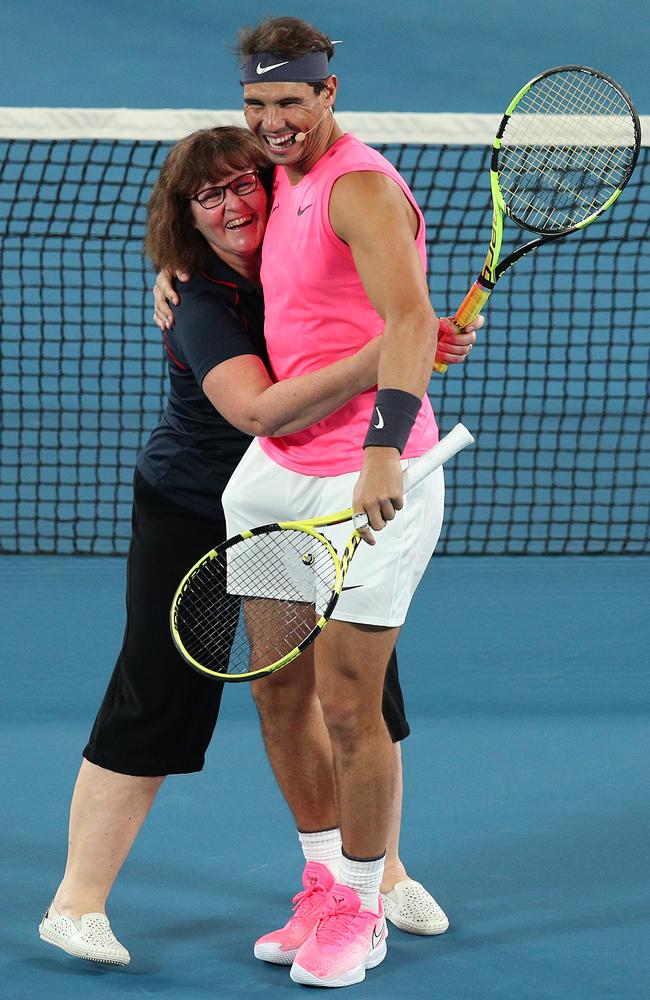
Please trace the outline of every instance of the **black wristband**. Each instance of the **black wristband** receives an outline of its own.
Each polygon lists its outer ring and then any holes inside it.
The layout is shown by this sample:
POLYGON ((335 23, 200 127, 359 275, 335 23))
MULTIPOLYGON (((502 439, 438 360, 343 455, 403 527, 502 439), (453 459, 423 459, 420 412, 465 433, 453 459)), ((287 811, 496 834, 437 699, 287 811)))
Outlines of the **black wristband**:
POLYGON ((413 394, 399 389, 386 388, 377 391, 373 409, 373 414, 363 447, 392 447, 398 449, 401 454, 405 447, 421 406, 421 400, 413 394))

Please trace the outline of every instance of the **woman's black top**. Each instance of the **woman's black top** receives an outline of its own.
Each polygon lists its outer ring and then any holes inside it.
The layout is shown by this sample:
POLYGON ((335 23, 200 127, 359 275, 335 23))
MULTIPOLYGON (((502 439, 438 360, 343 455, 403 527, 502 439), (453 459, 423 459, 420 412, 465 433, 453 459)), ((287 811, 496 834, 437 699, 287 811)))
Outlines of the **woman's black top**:
POLYGON ((181 302, 175 309, 175 326, 164 335, 170 380, 169 394, 165 411, 137 459, 138 469, 152 487, 184 507, 209 516, 220 511, 221 494, 251 440, 249 436, 232 426, 206 397, 201 387, 203 379, 213 367, 233 357, 254 354, 267 361, 263 333, 263 300, 262 291, 215 256, 210 270, 193 275, 188 283, 175 283, 181 302))

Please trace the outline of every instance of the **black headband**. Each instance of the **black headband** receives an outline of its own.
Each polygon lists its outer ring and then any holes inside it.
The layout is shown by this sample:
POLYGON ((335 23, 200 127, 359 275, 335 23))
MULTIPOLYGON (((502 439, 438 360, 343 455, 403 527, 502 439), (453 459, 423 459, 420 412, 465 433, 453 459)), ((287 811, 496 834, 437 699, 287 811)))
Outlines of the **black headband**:
POLYGON ((321 82, 330 75, 328 64, 328 57, 326 51, 311 51, 297 58, 291 59, 279 54, 269 53, 256 53, 245 58, 241 67, 241 85, 269 82, 299 82, 312 83, 321 82))

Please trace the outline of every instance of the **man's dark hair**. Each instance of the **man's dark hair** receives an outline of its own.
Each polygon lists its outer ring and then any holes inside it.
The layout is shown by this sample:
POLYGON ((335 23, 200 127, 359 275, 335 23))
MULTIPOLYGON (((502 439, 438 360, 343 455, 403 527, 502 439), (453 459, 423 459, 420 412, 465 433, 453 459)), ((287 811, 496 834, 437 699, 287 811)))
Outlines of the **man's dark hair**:
MULTIPOLYGON (((268 18, 255 27, 245 27, 239 32, 236 52, 242 59, 260 53, 269 53, 294 59, 313 51, 325 51, 329 61, 334 53, 334 48, 330 39, 318 29, 306 21, 292 17, 268 18)), ((310 84, 317 94, 324 88, 324 82, 310 84)))
POLYGON ((266 52, 284 56, 293 59, 312 51, 325 51, 329 59, 333 58, 334 50, 331 40, 318 29, 306 21, 292 17, 267 18, 255 27, 245 27, 239 32, 237 51, 240 56, 244 57, 266 52))

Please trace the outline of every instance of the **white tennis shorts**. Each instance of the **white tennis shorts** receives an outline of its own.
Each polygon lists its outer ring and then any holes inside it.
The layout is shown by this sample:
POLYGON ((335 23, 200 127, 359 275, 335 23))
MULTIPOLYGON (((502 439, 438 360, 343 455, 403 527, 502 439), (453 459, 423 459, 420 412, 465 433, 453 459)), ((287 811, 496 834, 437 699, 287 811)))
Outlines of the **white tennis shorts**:
MULTIPOLYGON (((344 587, 332 617, 339 620, 378 626, 395 627, 403 624, 413 595, 434 551, 441 531, 444 506, 444 473, 441 467, 405 495, 403 508, 383 530, 374 533, 376 543, 373 547, 361 542, 346 576, 344 587)), ((230 480, 222 497, 229 537, 257 525, 288 520, 301 520, 332 514, 351 506, 353 490, 360 473, 356 472, 326 478, 306 476, 284 468, 271 460, 254 439, 230 480)), ((341 554, 353 529, 350 521, 343 524, 318 529, 341 554)), ((418 459, 402 460, 402 467, 407 468, 418 459)))

